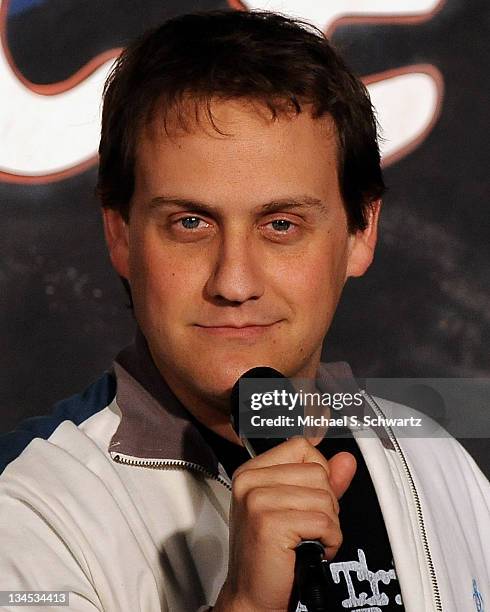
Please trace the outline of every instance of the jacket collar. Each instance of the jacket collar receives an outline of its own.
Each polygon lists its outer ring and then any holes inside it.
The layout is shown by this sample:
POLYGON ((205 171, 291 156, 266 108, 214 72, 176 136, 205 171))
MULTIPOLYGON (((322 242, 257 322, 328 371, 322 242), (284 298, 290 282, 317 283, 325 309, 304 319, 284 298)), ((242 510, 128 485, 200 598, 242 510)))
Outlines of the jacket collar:
MULTIPOLYGON (((138 458, 154 460, 180 460, 199 465, 216 476, 219 474, 218 459, 193 422, 193 417, 171 390, 155 365, 143 334, 138 329, 134 343, 119 353, 114 363, 114 369, 117 380, 117 404, 121 412, 120 423, 112 438, 108 449, 111 454, 118 453, 138 458)), ((346 383, 350 390, 355 392, 359 389, 348 364, 344 362, 320 363, 318 370, 316 383, 320 391, 345 390, 346 383)))
POLYGON ((144 337, 138 329, 134 343, 119 353, 113 365, 117 381, 116 401, 121 413, 120 423, 109 445, 109 451, 140 458, 158 460, 181 460, 199 465, 214 475, 218 475, 218 462, 216 456, 192 422, 192 416, 173 393, 155 366, 144 337))

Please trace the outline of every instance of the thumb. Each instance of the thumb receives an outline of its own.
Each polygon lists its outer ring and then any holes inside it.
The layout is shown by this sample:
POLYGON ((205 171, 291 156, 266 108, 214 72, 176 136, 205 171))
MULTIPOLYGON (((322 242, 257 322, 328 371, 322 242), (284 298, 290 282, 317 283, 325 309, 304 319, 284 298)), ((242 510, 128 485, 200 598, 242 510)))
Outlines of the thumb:
POLYGON ((338 499, 340 499, 349 486, 355 474, 357 467, 357 463, 355 458, 350 452, 339 452, 329 460, 330 472, 330 484, 332 491, 338 499))

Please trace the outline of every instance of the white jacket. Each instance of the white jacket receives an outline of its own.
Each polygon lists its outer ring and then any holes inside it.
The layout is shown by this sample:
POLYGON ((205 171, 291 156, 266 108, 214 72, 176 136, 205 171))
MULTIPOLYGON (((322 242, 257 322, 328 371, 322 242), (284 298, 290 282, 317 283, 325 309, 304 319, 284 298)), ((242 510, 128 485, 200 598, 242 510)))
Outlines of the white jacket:
MULTIPOLYGON (((165 385, 156 386, 157 373, 130 368, 144 387, 126 370, 124 354, 115 365, 117 396, 114 375, 107 373, 83 395, 59 403, 54 417, 35 420, 30 432, 16 432, 3 440, 3 456, 11 456, 0 478, 0 590, 70 590, 70 610, 80 612, 163 612, 196 612, 215 602, 227 572, 228 520, 231 482, 196 429, 188 422, 185 411, 165 385)), ((490 485, 472 459, 455 440, 447 436, 430 438, 397 438, 396 428, 388 431, 381 428, 373 437, 356 436, 374 484, 387 529, 406 612, 469 612, 490 610, 490 485)), ((406 417, 416 413, 392 402, 368 398, 373 414, 406 417)), ((318 376, 330 377, 328 366, 321 365, 318 376)), ((23 607, 1 608, 15 612, 23 607)))

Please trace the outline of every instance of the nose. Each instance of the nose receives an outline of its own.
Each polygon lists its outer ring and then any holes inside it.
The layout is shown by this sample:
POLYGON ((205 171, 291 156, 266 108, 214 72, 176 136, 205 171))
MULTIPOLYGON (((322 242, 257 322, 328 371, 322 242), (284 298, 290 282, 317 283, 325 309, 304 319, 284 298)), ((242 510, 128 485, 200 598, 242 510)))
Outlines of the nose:
POLYGON ((218 301, 239 304, 250 300, 257 299, 264 293, 263 265, 253 247, 251 239, 246 233, 235 231, 223 236, 218 248, 214 265, 206 286, 206 290, 209 296, 218 301))

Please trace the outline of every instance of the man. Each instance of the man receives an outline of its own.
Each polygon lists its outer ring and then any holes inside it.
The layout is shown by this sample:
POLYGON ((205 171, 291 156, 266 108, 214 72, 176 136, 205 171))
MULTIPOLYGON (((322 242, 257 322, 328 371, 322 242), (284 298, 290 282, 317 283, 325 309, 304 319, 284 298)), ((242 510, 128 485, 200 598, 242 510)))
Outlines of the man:
MULTIPOLYGON (((347 69, 318 31, 274 14, 223 12, 187 16, 170 21, 135 43, 120 57, 105 90, 98 190, 102 201, 106 237, 112 264, 129 289, 139 329, 135 345, 120 353, 111 371, 80 395, 59 404, 53 417, 10 438, 8 464, 0 480, 1 590, 70 590, 70 610, 193 611, 209 607, 228 612, 305 609, 293 596, 295 549, 303 539, 319 540, 324 545, 331 610, 473 610, 476 595, 489 601, 488 511, 490 503, 488 483, 463 449, 450 438, 398 440, 392 429, 378 431, 372 438, 307 440, 295 437, 250 460, 230 424, 230 392, 237 379, 250 368, 269 365, 287 376, 313 380, 318 387, 351 375, 346 364, 320 364, 321 348, 346 280, 364 274, 373 259, 383 184, 372 109, 364 87, 347 69)), ((365 396, 373 415, 406 413, 405 408, 365 396)))

